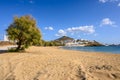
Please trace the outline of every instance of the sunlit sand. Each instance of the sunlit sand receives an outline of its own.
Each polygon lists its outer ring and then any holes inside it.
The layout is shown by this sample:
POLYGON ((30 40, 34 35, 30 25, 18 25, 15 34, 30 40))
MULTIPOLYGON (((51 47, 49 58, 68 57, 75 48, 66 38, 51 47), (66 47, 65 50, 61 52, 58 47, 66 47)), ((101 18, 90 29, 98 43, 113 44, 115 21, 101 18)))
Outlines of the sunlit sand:
POLYGON ((120 54, 101 53, 89 52, 84 52, 68 50, 64 50, 57 47, 31 47, 24 53, 6 53, 0 54, 0 80, 120 80, 120 54))

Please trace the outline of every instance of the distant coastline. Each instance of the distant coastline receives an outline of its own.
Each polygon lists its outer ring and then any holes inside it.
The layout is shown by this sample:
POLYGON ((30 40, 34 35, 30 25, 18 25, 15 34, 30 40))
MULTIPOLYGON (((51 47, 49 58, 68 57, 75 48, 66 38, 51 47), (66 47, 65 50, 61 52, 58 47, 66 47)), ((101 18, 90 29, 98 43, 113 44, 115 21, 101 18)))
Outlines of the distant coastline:
POLYGON ((73 50, 81 51, 94 52, 102 52, 107 53, 120 54, 120 46, 114 46, 110 45, 112 46, 89 46, 85 47, 77 46, 65 46, 61 47, 62 49, 73 50))

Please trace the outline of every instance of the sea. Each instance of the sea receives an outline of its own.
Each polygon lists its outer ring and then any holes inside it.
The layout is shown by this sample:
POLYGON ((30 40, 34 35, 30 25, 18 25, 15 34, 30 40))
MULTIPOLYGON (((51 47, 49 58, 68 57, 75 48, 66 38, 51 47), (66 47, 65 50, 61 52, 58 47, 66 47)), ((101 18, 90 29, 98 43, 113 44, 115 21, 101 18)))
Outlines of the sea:
POLYGON ((81 51, 94 52, 100 52, 109 53, 120 54, 120 46, 96 46, 88 47, 74 46, 65 46, 61 48, 64 48, 62 49, 73 50, 81 51))

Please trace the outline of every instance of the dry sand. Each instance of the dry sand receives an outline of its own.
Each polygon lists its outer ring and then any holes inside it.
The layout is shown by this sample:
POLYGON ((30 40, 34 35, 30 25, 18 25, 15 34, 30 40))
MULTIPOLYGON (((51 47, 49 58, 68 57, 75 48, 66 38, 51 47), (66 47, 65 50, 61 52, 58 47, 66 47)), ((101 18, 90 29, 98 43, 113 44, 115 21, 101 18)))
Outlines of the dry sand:
POLYGON ((59 49, 55 47, 30 47, 27 51, 26 53, 8 53, 0 54, 0 80, 120 80, 120 54, 99 53, 91 52, 84 52, 68 50, 59 49))

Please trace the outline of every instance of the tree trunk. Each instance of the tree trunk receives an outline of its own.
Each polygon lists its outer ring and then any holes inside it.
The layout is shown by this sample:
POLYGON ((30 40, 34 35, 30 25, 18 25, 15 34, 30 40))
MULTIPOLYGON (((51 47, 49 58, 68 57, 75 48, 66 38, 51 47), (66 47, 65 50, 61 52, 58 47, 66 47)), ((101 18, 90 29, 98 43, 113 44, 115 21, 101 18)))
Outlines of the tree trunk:
POLYGON ((16 48, 16 51, 19 51, 21 48, 21 41, 19 41, 17 45, 19 46, 16 48))

